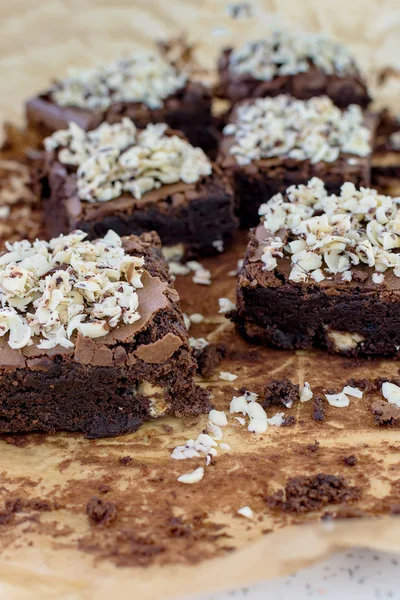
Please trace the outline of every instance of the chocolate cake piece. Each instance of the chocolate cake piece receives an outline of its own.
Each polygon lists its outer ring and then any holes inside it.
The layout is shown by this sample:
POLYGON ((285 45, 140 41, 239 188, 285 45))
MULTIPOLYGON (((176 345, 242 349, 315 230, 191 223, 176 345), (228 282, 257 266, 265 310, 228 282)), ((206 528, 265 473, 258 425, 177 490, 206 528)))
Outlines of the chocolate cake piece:
POLYGON ((195 385, 193 381, 196 365, 190 348, 177 293, 169 280, 168 267, 161 255, 159 238, 154 232, 120 239, 113 231, 95 242, 87 242, 85 233, 78 231, 46 242, 14 242, 0 257, 0 289, 3 307, 0 311, 0 433, 35 431, 52 432, 63 430, 82 432, 89 438, 118 435, 136 430, 144 421, 165 415, 194 415, 209 408, 208 393, 195 385))
POLYGON ((150 230, 158 231, 164 246, 179 246, 188 256, 214 254, 223 250, 236 228, 231 189, 218 168, 212 164, 200 148, 195 148, 183 138, 168 129, 166 124, 150 124, 143 130, 137 130, 132 120, 125 119, 113 125, 103 124, 94 131, 86 132, 75 124, 70 124, 69 129, 56 132, 44 141, 46 150, 43 186, 43 198, 46 223, 49 235, 54 236, 79 228, 87 232, 91 239, 103 236, 110 228, 120 235, 138 234, 150 230))
POLYGON ((263 222, 252 232, 237 285, 237 311, 233 318, 244 335, 260 342, 288 349, 305 349, 316 345, 341 354, 367 356, 398 356, 400 347, 400 213, 396 199, 378 194, 375 190, 362 188, 358 191, 352 183, 344 183, 339 196, 329 195, 322 181, 314 177, 306 186, 290 187, 284 196, 277 194, 263 209, 264 215, 263 222))
POLYGON ((281 94, 288 94, 303 100, 322 95, 328 95, 336 105, 343 108, 353 104, 358 104, 365 108, 371 100, 364 80, 353 57, 345 47, 339 43, 317 34, 274 31, 269 37, 247 43, 237 48, 227 48, 222 51, 218 63, 219 80, 218 93, 221 97, 229 99, 233 103, 248 98, 275 96, 281 94))
POLYGON ((244 101, 237 105, 224 129, 217 162, 227 175, 233 188, 237 213, 242 227, 246 228, 257 225, 259 220, 258 211, 261 204, 266 202, 276 193, 283 192, 291 185, 305 184, 314 176, 321 178, 331 193, 338 193, 343 182, 348 180, 358 186, 368 186, 370 182, 370 167, 375 121, 374 116, 362 112, 359 106, 353 105, 342 111, 334 105, 328 97, 316 97, 306 101, 297 100, 290 96, 281 95, 274 98, 263 98, 244 101))
POLYGON ((189 139, 193 145, 202 147, 206 152, 215 150, 217 141, 211 113, 211 94, 208 88, 200 82, 189 80, 186 74, 159 53, 134 53, 129 56, 92 69, 74 69, 67 77, 58 80, 46 91, 26 102, 26 115, 29 126, 44 138, 55 131, 68 127, 70 122, 76 123, 85 130, 96 129, 102 122, 115 123, 127 117, 133 120, 138 127, 143 128, 150 123, 166 122, 171 128, 182 131, 189 139))

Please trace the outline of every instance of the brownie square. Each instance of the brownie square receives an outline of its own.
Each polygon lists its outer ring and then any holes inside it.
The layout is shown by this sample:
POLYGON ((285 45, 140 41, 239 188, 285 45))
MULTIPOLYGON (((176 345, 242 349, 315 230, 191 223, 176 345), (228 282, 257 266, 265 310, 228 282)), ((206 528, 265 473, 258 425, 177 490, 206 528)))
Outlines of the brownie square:
POLYGON ((262 98, 240 102, 232 113, 229 122, 225 127, 217 159, 217 163, 227 175, 234 192, 236 211, 242 228, 256 226, 259 220, 258 208, 275 194, 283 192, 291 185, 305 184, 314 176, 322 179, 331 193, 337 193, 345 180, 360 186, 368 186, 370 182, 370 164, 375 123, 375 117, 363 111, 355 104, 342 111, 326 96, 316 97, 305 101, 283 95, 273 98, 262 98))
POLYGON ((136 430, 144 421, 165 415, 192 415, 208 408, 208 393, 194 385, 195 362, 192 356, 177 293, 169 279, 168 267, 161 255, 159 238, 154 232, 120 239, 113 231, 92 243, 87 241, 83 232, 77 231, 68 236, 62 236, 48 242, 36 241, 33 245, 26 241, 12 243, 0 257, 0 285, 3 307, 0 311, 0 433, 35 431, 54 432, 59 430, 78 431, 92 438, 117 435, 136 430))
POLYGON ((263 208, 265 213, 263 221, 251 234, 243 265, 237 282, 237 312, 232 315, 242 334, 259 342, 287 349, 307 349, 317 345, 342 354, 366 356, 398 356, 400 347, 400 246, 399 210, 395 199, 364 188, 358 191, 352 183, 344 183, 340 195, 329 195, 322 181, 314 177, 306 186, 290 187, 284 196, 278 194, 263 208))
POLYGON ((182 72, 159 54, 135 54, 95 69, 75 70, 68 76, 55 82, 48 90, 26 101, 26 115, 29 127, 41 134, 43 138, 58 130, 66 128, 70 122, 74 122, 87 131, 94 129, 104 122, 112 124, 120 121, 125 117, 131 118, 140 129, 151 123, 165 122, 173 129, 180 130, 186 135, 193 145, 201 147, 211 154, 216 151, 217 137, 211 114, 211 94, 208 88, 200 82, 191 80, 182 72))
POLYGON ((281 94, 288 94, 304 100, 321 95, 328 95, 336 105, 343 108, 355 103, 365 108, 371 100, 364 80, 360 73, 355 60, 344 46, 321 35, 275 31, 268 38, 246 43, 239 48, 227 48, 222 51, 218 63, 219 80, 218 94, 234 103, 247 98, 274 96, 281 94))
POLYGON ((191 146, 188 142, 167 129, 165 124, 148 125, 146 129, 138 131, 132 121, 125 119, 114 125, 103 124, 95 131, 85 132, 76 125, 70 125, 70 129, 57 132, 45 140, 46 151, 43 187, 45 219, 49 234, 55 236, 78 228, 86 231, 91 239, 103 236, 110 228, 120 235, 138 234, 150 230, 157 230, 164 246, 180 246, 185 253, 192 256, 218 253, 229 242, 236 227, 231 189, 221 171, 210 162, 202 150, 191 146))

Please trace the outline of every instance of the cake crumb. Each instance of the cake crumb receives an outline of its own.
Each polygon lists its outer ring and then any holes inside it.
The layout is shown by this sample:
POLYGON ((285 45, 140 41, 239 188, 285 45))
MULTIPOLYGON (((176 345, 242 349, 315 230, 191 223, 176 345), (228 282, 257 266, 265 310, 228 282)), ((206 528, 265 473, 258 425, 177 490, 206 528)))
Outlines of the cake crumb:
POLYGON ((354 454, 352 455, 351 455, 343 457, 343 462, 347 465, 352 467, 356 465, 358 461, 358 460, 354 454))
MULTIPOLYGON (((203 348, 199 348, 194 347, 194 356, 197 362, 197 369, 201 376, 207 379, 211 378, 227 353, 227 349, 225 345, 221 344, 206 343, 206 344, 203 348)), ((200 345, 196 343, 197 346, 200 345)))
POLYGON ((324 399, 320 396, 316 396, 314 400, 313 409, 313 420, 319 422, 321 422, 325 420, 325 412, 324 399))
POLYGON ((400 425, 400 407, 394 404, 391 404, 382 400, 377 400, 371 404, 371 410, 374 416, 374 420, 376 425, 383 426, 393 426, 395 427, 400 425))
POLYGON ((320 444, 316 439, 313 444, 309 444, 307 447, 307 450, 312 453, 313 453, 319 450, 320 446, 320 444))
POLYGON ((262 404, 265 408, 271 406, 282 406, 286 408, 291 408, 295 402, 300 399, 299 385, 293 383, 288 379, 283 379, 281 380, 273 380, 266 385, 264 390, 265 398, 262 404))
POLYGON ((281 510, 285 512, 302 513, 313 512, 320 509, 329 504, 348 502, 358 499, 360 496, 360 490, 356 487, 351 485, 341 476, 337 476, 330 474, 321 473, 314 476, 299 476, 288 479, 284 489, 276 492, 271 495, 264 498, 269 508, 281 510))
POLYGON ((116 519, 117 513, 117 509, 115 504, 110 502, 105 501, 101 499, 94 495, 89 501, 86 506, 86 513, 90 522, 95 525, 99 525, 107 527, 116 519))

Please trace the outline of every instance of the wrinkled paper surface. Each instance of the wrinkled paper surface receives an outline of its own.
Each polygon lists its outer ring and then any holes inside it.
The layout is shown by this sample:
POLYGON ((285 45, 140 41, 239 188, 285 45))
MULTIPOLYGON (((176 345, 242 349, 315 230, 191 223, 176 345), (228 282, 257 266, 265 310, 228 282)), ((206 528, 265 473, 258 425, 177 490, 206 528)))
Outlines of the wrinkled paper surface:
MULTIPOLYGON (((292 409, 297 425, 286 428, 269 427, 268 433, 256 439, 231 419, 224 438, 233 449, 219 456, 196 487, 176 483, 177 476, 204 463, 169 459, 172 447, 201 432, 207 419, 191 424, 168 419, 144 427, 138 432, 118 439, 89 441, 75 435, 33 436, 0 440, 1 454, 0 498, 2 502, 18 497, 31 504, 1 525, 0 590, 1 598, 109 598, 111 594, 128 593, 137 598, 160 599, 233 587, 287 573, 324 557, 335 550, 355 545, 400 552, 400 519, 386 515, 396 499, 399 468, 400 431, 376 428, 368 407, 375 398, 365 395, 362 401, 352 400, 350 409, 329 409, 324 425, 318 425, 311 419, 311 402, 292 409), (378 519, 356 519, 312 524, 314 517, 336 508, 328 505, 316 515, 293 516, 267 512, 264 496, 283 486, 288 477, 321 472, 337 474, 362 489, 361 499, 354 505, 367 516, 381 514, 378 519), (199 513, 206 512, 208 522, 220 525, 228 537, 214 540, 205 527, 198 537, 176 537, 167 526, 166 502, 172 515, 179 515, 192 531, 199 513), (121 549, 128 532, 163 540, 164 550, 144 568, 134 564, 141 551, 132 546, 121 549), (94 494, 117 506, 117 519, 107 527, 90 525, 84 507, 94 494), (235 514, 245 504, 251 505, 257 518, 251 522, 235 514), (356 454, 359 463, 353 468, 344 465, 342 456, 356 454), (317 438, 321 447, 315 454, 306 450, 317 438), (31 502, 36 498, 49 502, 50 510, 31 502), (131 456, 134 462, 124 467, 120 457, 131 456)), ((51 79, 65 73, 68 66, 94 65, 138 46, 151 46, 153 37, 164 38, 186 32, 189 40, 197 43, 197 56, 201 65, 212 66, 220 46, 260 35, 271 27, 287 25, 295 28, 328 32, 349 45, 368 74, 377 104, 400 108, 399 80, 392 73, 378 90, 379 74, 400 66, 400 6, 398 2, 365 0, 329 3, 316 0, 268 2, 250 2, 254 16, 232 19, 229 3, 216 0, 91 1, 79 0, 38 2, 17 0, 2 7, 0 46, 0 68, 3 84, 0 99, 0 118, 23 124, 23 101, 46 87, 51 79)), ((398 364, 389 361, 361 364, 320 353, 290 353, 256 349, 242 341, 218 311, 218 297, 234 297, 235 278, 229 274, 244 251, 244 241, 240 238, 231 252, 205 263, 212 270, 213 284, 207 289, 191 283, 191 276, 177 279, 185 313, 201 312, 206 320, 193 328, 193 336, 225 343, 239 353, 228 357, 219 369, 239 374, 235 382, 220 381, 217 372, 209 382, 216 407, 227 410, 232 395, 242 386, 258 392, 269 379, 287 377, 296 382, 310 381, 312 388, 341 386, 350 378, 397 376, 398 364)))

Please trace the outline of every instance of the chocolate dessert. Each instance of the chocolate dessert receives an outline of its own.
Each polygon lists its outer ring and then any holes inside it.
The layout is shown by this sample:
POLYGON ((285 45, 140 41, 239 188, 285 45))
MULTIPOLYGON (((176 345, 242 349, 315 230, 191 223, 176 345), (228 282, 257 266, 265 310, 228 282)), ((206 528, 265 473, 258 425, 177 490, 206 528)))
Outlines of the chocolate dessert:
POLYGON ((353 104, 358 104, 364 108, 369 104, 370 100, 366 84, 353 57, 342 44, 316 34, 292 33, 285 31, 274 31, 270 36, 264 39, 248 42, 237 48, 227 48, 222 51, 218 64, 219 80, 218 93, 234 103, 247 98, 274 96, 281 94, 288 94, 303 100, 322 95, 328 95, 336 105, 343 108, 353 104))
POLYGON ((213 151, 217 145, 211 112, 211 94, 207 87, 199 82, 189 80, 186 74, 178 69, 160 54, 135 52, 131 55, 93 69, 74 69, 65 78, 57 80, 48 90, 29 100, 26 104, 26 113, 28 125, 45 137, 56 131, 67 127, 71 121, 86 130, 96 129, 102 122, 115 123, 127 117, 133 120, 138 127, 143 128, 150 123, 166 122, 171 128, 183 131, 193 145, 200 146, 206 151, 213 151))
POLYGON ((260 342, 288 349, 303 349, 317 345, 342 354, 372 356, 398 356, 400 345, 400 262, 399 211, 396 200, 370 189, 357 190, 352 183, 344 183, 339 195, 330 195, 321 180, 314 178, 307 185, 291 186, 284 196, 278 194, 262 207, 263 221, 251 234, 243 265, 237 282, 237 312, 233 317, 243 334, 260 342))
POLYGON ((208 393, 195 386, 193 381, 196 365, 190 348, 177 293, 169 280, 167 264, 161 256, 159 239, 154 232, 120 239, 113 231, 95 242, 87 242, 85 232, 76 231, 69 235, 53 239, 49 242, 37 241, 32 244, 25 240, 8 245, 8 251, 0 256, 0 286, 3 307, 0 311, 0 432, 55 431, 60 430, 79 431, 92 438, 117 435, 136 430, 144 421, 165 415, 194 415, 208 408, 208 393))
POLYGON ((87 232, 91 239, 103 236, 110 228, 120 235, 140 234, 145 231, 154 230, 160 235, 163 246, 179 246, 182 252, 191 255, 214 254, 223 250, 236 228, 236 220, 233 213, 233 200, 230 187, 218 168, 212 164, 200 148, 195 148, 185 139, 168 129, 166 124, 150 124, 143 130, 137 130, 133 122, 126 118, 112 126, 106 123, 88 133, 72 122, 67 130, 58 131, 44 141, 46 152, 42 194, 44 203, 45 219, 49 235, 54 236, 79 228, 87 232))
POLYGON ((274 194, 285 191, 290 185, 306 184, 308 180, 315 176, 323 180, 330 193, 338 193, 342 184, 347 180, 358 186, 368 186, 370 182, 370 164, 374 134, 375 118, 361 110, 359 106, 352 105, 342 111, 336 107, 328 97, 318 97, 305 101, 295 99, 289 96, 281 95, 274 98, 261 98, 239 103, 230 116, 230 120, 224 129, 217 162, 226 174, 233 188, 237 213, 242 227, 246 228, 257 225, 259 220, 258 212, 260 205, 268 201, 274 194))

